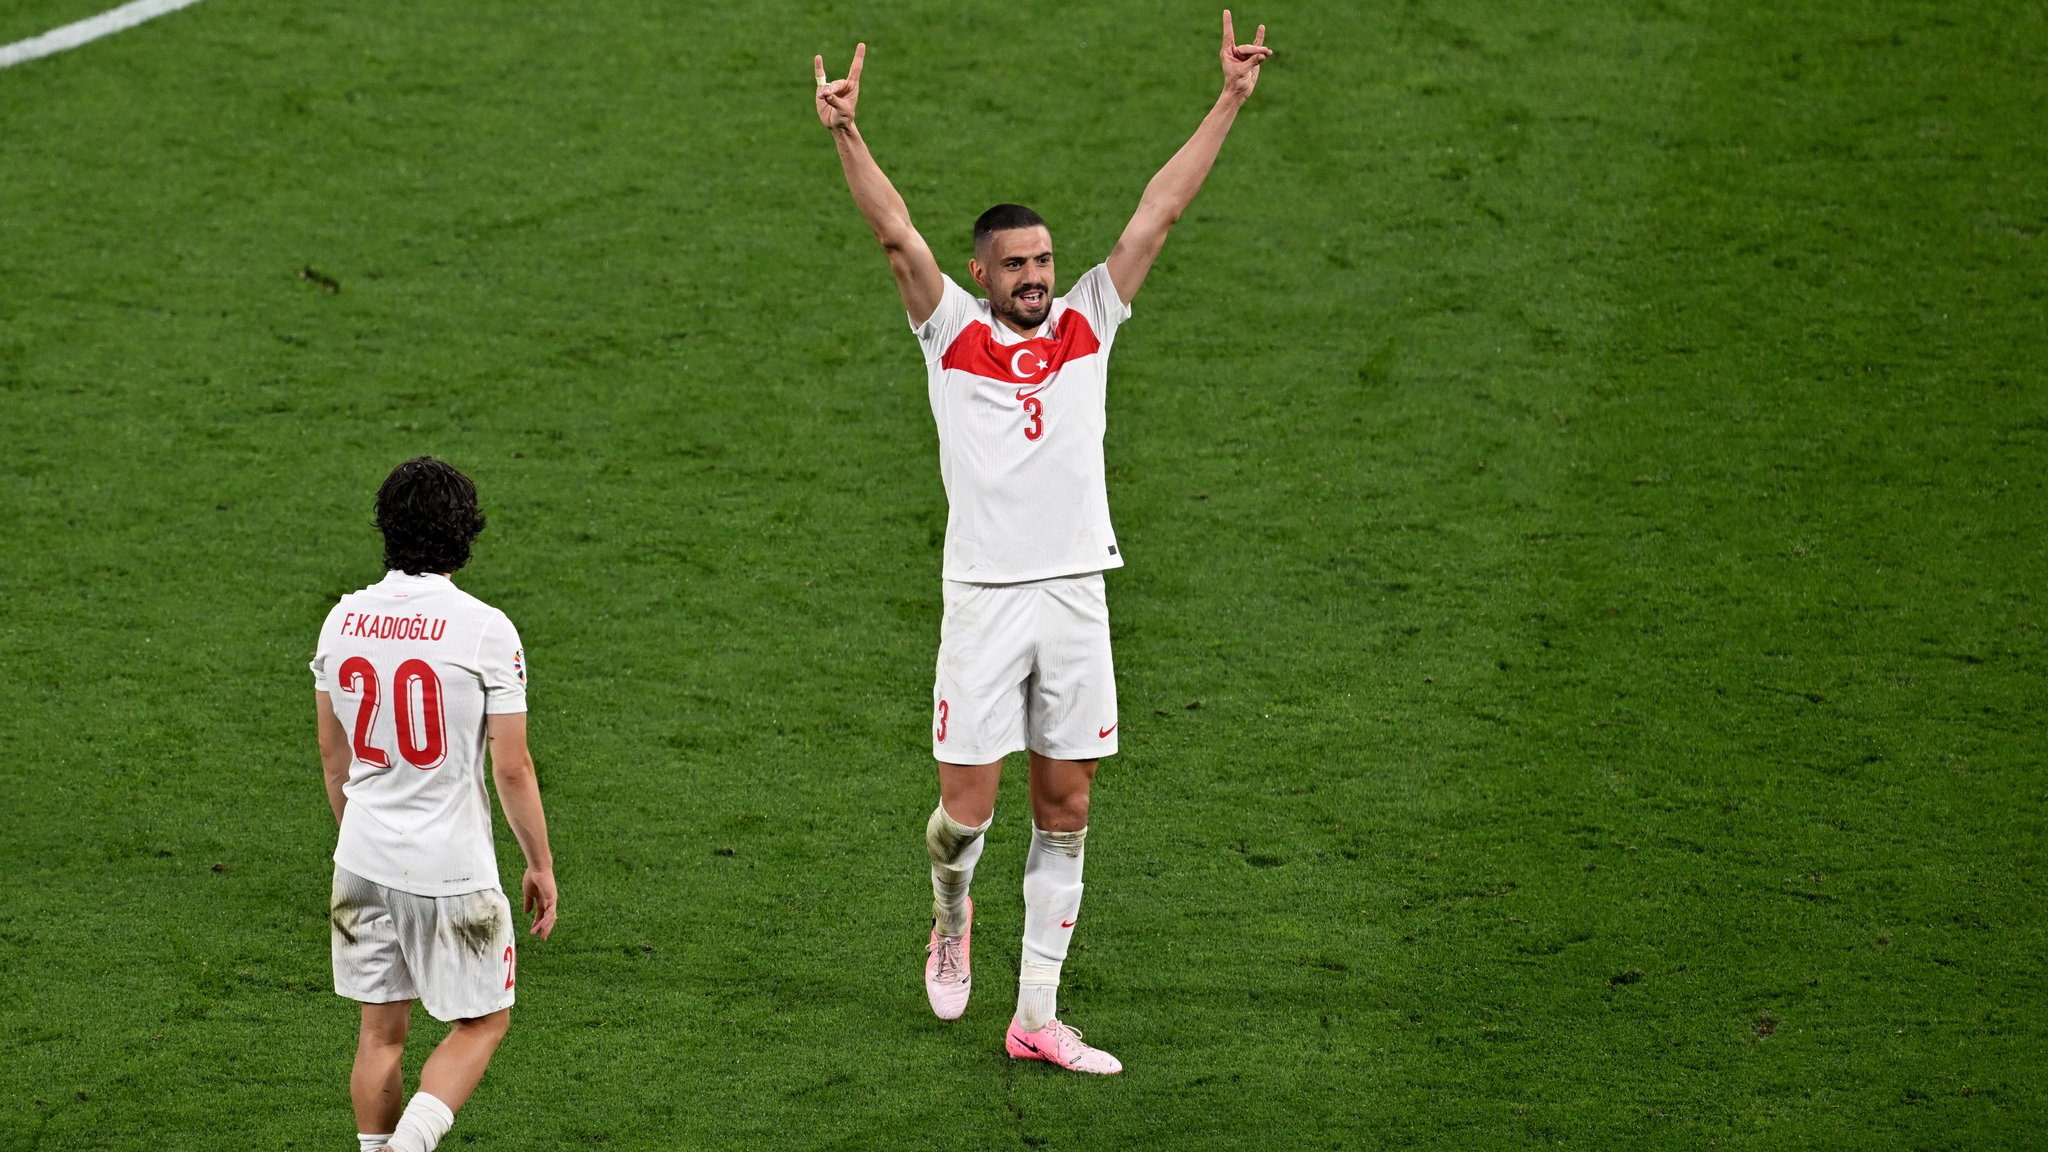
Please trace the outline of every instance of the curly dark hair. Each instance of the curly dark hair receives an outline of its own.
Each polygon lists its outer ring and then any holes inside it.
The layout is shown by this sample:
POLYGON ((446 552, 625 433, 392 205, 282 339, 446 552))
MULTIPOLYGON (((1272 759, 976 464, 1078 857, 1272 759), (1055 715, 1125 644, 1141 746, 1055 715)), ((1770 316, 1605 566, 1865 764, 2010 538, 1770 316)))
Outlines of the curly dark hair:
POLYGON ((376 525, 384 537, 385 567, 416 575, 427 573, 450 574, 462 568, 470 558, 472 542, 486 526, 474 483, 454 466, 428 455, 402 462, 387 478, 376 495, 376 525))

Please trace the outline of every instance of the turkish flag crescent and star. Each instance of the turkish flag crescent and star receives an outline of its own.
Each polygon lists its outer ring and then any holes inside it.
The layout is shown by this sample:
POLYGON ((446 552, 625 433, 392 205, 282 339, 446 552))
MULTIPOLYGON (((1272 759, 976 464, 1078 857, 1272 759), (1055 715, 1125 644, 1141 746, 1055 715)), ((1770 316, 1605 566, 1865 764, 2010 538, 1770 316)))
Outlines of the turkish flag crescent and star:
POLYGON ((1058 337, 1037 337, 1014 344, 999 344, 987 323, 977 321, 966 326, 948 347, 942 359, 943 368, 963 371, 991 380, 1028 384, 1039 383, 1058 370, 1063 363, 1098 352, 1101 344, 1087 320, 1077 309, 1066 309, 1058 319, 1058 337))

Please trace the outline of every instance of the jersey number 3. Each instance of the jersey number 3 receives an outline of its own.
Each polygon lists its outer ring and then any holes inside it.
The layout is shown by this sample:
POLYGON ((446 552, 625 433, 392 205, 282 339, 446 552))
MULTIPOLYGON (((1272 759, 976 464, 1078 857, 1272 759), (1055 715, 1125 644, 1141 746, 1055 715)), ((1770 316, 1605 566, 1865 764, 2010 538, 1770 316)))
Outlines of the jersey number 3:
MULTIPOLYGON (((409 659, 399 665, 394 683, 396 691, 396 726, 399 754, 406 762, 422 770, 437 768, 445 757, 447 745, 441 683, 430 665, 420 659, 409 659)), ((363 656, 351 656, 339 667, 339 687, 358 696, 352 742, 354 756, 360 762, 376 768, 388 768, 391 760, 384 750, 369 742, 381 702, 381 685, 376 667, 363 656)))
POLYGON ((1027 396, 1022 401, 1023 408, 1029 418, 1029 422, 1024 429, 1024 435, 1027 440, 1037 441, 1045 434, 1042 415, 1042 402, 1037 396, 1027 396))

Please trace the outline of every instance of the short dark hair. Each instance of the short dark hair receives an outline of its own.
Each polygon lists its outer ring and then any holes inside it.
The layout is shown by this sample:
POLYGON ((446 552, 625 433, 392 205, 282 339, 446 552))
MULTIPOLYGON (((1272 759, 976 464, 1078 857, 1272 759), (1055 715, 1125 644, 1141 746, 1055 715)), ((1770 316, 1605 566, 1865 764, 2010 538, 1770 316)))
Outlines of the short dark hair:
POLYGON ((1046 226, 1043 218, 1029 207, 1013 204, 999 204, 982 213, 975 222, 973 234, 974 245, 978 251, 984 240, 994 233, 1011 230, 1046 226))
POLYGON ((384 538, 385 567, 416 575, 427 573, 450 574, 462 568, 470 558, 472 542, 486 526, 474 483, 454 466, 431 456, 420 456, 398 465, 382 484, 376 498, 376 524, 384 538))

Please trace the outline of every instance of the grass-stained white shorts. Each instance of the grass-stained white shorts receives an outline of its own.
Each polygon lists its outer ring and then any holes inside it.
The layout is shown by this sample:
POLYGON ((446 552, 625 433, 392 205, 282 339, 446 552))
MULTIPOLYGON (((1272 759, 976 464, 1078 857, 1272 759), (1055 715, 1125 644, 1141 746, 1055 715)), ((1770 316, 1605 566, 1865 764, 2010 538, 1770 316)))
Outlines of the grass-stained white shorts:
POLYGON ((1117 752, 1117 703, 1104 579, 1100 572, 1013 584, 992 585, 945 581, 941 638, 933 698, 933 752, 936 760, 956 764, 985 764, 1024 748, 1058 760, 1094 760, 1117 752))
POLYGON ((481 1017, 513 1005, 516 957, 511 907, 500 887, 451 896, 428 897, 387 888, 336 866, 331 895, 331 952, 336 993, 367 1004, 419 999, 429 1014, 442 1022, 481 1017))

